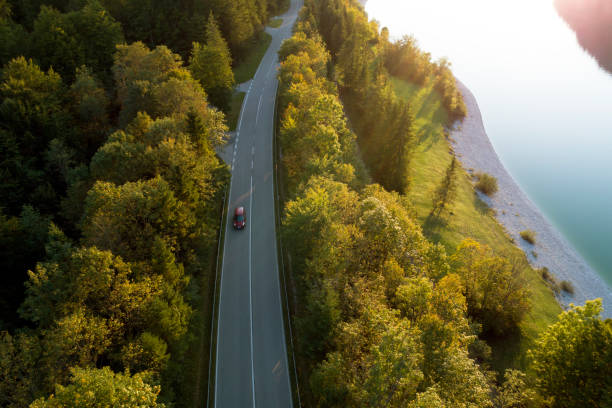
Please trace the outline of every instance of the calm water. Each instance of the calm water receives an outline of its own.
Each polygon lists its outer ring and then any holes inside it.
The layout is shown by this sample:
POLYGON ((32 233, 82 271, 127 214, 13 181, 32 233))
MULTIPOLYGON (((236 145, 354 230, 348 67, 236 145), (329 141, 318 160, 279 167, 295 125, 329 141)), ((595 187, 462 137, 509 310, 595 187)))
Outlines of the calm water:
POLYGON ((434 58, 447 57, 452 63, 454 72, 474 93, 479 103, 487 132, 506 167, 536 204, 596 270, 612 285, 612 76, 599 68, 597 64, 577 43, 574 33, 557 14, 551 0, 369 0, 366 6, 368 14, 389 28, 393 38, 412 33, 424 50, 430 52, 434 58))

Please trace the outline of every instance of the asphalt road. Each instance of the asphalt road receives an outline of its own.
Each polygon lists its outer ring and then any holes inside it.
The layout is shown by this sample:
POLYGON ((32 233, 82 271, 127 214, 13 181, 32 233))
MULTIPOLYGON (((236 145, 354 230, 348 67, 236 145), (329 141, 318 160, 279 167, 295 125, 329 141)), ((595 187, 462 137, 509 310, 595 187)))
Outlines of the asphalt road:
POLYGON ((292 407, 292 395, 286 346, 275 234, 273 156, 274 109, 277 85, 278 51, 283 40, 289 37, 302 0, 292 0, 290 10, 283 16, 283 25, 277 29, 268 29, 273 39, 248 90, 245 98, 234 144, 229 146, 231 153, 232 178, 230 188, 220 291, 216 357, 215 388, 215 407, 223 408, 264 407, 292 407), (232 228, 233 211, 238 206, 245 206, 248 224, 244 230, 236 231, 232 228))

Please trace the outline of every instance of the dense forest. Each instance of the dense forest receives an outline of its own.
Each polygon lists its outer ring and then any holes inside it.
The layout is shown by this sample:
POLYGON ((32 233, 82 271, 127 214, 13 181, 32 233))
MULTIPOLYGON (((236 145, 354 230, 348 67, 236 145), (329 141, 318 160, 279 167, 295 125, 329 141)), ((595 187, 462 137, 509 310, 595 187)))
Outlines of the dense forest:
POLYGON ((603 0, 555 0, 555 5, 558 12, 568 24, 576 33, 577 39, 580 45, 592 55, 598 62, 600 66, 610 72, 612 72, 612 5, 609 1, 603 0))
MULTIPOLYGON (((287 7, 287 0, 0 0, 0 401, 1 407, 195 406, 203 401, 197 382, 202 338, 208 338, 210 316, 203 313, 210 301, 221 207, 230 172, 214 152, 226 140, 229 103, 235 80, 233 71, 260 39, 267 20, 287 7)), ((306 0, 293 37, 284 43, 279 54, 278 137, 283 191, 282 240, 290 251, 297 366, 304 407, 612 407, 612 322, 601 320, 598 300, 570 309, 542 333, 530 351, 528 367, 495 372, 489 364, 492 350, 486 339, 514 336, 533 306, 520 262, 470 238, 451 249, 425 236, 407 193, 421 187, 413 181, 415 143, 419 139, 414 106, 396 95, 391 84, 394 77, 437 91, 450 122, 465 117, 466 110, 447 61, 434 61, 409 38, 391 43, 387 30, 369 21, 356 0, 306 0)), ((448 217, 455 199, 461 165, 453 159, 433 195, 431 217, 448 217)))
MULTIPOLYGON (((485 339, 511 337, 533 305, 519 260, 495 253, 490 247, 468 238, 450 251, 425 237, 406 192, 421 187, 410 182, 416 133, 412 106, 395 95, 390 84, 392 74, 420 86, 427 84, 437 90, 451 120, 465 116, 465 107, 447 62, 435 63, 408 38, 390 43, 387 31, 368 19, 356 0, 307 0, 292 38, 281 46, 278 134, 284 207, 282 218, 283 247, 288 248, 293 290, 297 368, 304 407, 596 407, 612 405, 612 384, 606 373, 612 368, 612 321, 600 319, 601 303, 597 300, 561 313, 557 322, 542 332, 529 353, 529 365, 525 371, 513 368, 495 373, 489 364, 492 350, 485 339)), ((441 216, 452 206, 460 164, 452 159, 433 195, 432 217, 441 216)))
POLYGON ((263 0, 219 1, 113 0, 0 0, 0 253, 0 407, 191 406, 200 400, 196 374, 201 336, 208 337, 200 312, 212 299, 208 286, 213 275, 221 205, 229 173, 214 152, 225 141, 227 130, 225 114, 234 84, 233 68, 242 61, 259 38, 268 19, 287 5, 287 1, 263 0))

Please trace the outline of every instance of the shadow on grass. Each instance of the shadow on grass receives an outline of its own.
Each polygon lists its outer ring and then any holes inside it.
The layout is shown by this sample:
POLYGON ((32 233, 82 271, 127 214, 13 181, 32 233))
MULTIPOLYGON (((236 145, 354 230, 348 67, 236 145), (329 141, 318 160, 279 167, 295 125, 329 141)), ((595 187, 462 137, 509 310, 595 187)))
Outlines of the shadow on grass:
POLYGON ((513 331, 507 334, 501 336, 492 334, 484 334, 479 337, 485 340, 490 347, 492 352, 490 364, 492 369, 496 371, 498 381, 503 382, 503 377, 505 369, 513 368, 518 369, 522 369, 528 365, 526 354, 523 349, 523 342, 524 338, 521 333, 519 327, 513 331))
POLYGON ((493 211, 487 203, 481 199, 481 198, 477 193, 475 190, 473 194, 473 199, 474 207, 478 212, 479 214, 484 215, 492 215, 493 211))
POLYGON ((421 146, 422 151, 425 152, 429 150, 437 144, 441 137, 443 137, 443 129, 441 125, 436 123, 431 122, 425 124, 421 126, 417 133, 418 141, 418 145, 421 146))
POLYGON ((248 47, 249 52, 239 63, 234 69, 234 74, 236 83, 239 84, 243 83, 253 78, 272 40, 272 36, 267 33, 263 32, 257 37, 256 37, 248 47))
POLYGON ((243 101, 245 97, 246 93, 242 92, 235 92, 232 96, 231 104, 230 106, 230 110, 226 117, 228 126, 230 131, 235 131, 237 127, 238 121, 242 107, 243 101))
POLYGON ((449 220, 443 216, 437 215, 429 214, 425 220, 422 227, 423 233, 427 239, 438 244, 442 238, 441 231, 445 229, 449 225, 449 220))

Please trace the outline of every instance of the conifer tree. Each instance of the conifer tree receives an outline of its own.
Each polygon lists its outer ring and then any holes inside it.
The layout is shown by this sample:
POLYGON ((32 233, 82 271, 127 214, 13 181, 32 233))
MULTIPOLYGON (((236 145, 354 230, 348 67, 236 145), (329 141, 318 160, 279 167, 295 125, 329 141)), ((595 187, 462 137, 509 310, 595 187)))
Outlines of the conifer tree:
POLYGON ((211 12, 207 26, 206 33, 206 45, 201 45, 195 41, 193 44, 193 49, 189 67, 195 79, 199 81, 206 91, 212 104, 225 111, 229 110, 229 104, 234 83, 234 76, 231 67, 231 57, 229 49, 225 40, 222 35, 214 16, 211 12))
POLYGON ((456 157, 453 156, 452 160, 447 168, 445 176, 441 183, 436 190, 433 197, 433 206, 430 215, 433 216, 441 216, 448 208, 450 206, 456 195, 457 185, 456 177, 457 167, 457 162, 456 157))
POLYGON ((382 173, 386 175, 386 186, 390 189, 403 193, 406 193, 409 183, 410 158, 416 135, 415 122, 415 117, 410 105, 400 102, 396 102, 390 111, 391 114, 387 116, 387 121, 393 122, 395 117, 395 122, 389 130, 388 136, 389 140, 386 146, 386 151, 383 156, 388 158, 385 166, 387 170, 382 173), (400 114, 395 115, 396 111, 400 114))

